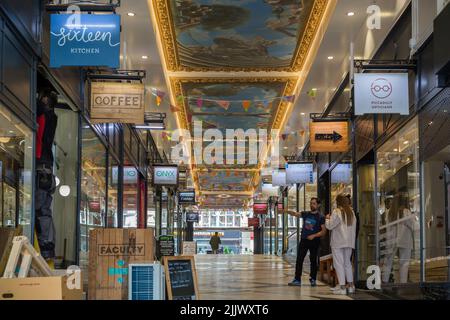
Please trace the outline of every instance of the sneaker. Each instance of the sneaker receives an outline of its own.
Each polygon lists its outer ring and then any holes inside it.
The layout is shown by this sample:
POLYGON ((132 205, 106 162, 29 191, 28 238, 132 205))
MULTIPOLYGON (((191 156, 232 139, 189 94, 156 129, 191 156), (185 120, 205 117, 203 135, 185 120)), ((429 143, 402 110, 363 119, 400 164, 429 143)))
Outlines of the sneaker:
POLYGON ((331 291, 335 291, 340 289, 342 288, 338 285, 334 286, 336 287, 331 287, 330 289, 331 291))
POLYGON ((354 294, 355 292, 355 287, 353 286, 348 288, 348 293, 350 294, 354 294))
POLYGON ((347 294, 347 290, 345 289, 340 289, 342 288, 338 289, 334 291, 333 292, 334 295, 345 295, 347 294))
POLYGON ((317 285, 317 284, 315 279, 310 279, 311 287, 316 287, 317 285))
POLYGON ((292 282, 288 283, 288 286, 301 286, 301 281, 296 279, 295 278, 292 282))

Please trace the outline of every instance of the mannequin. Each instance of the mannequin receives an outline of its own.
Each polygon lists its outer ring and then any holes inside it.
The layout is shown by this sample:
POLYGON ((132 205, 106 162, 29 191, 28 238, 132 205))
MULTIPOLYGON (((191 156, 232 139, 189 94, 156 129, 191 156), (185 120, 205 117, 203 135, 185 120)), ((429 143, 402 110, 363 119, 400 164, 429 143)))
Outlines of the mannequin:
POLYGON ((58 99, 56 93, 47 88, 42 90, 39 94, 37 105, 37 118, 38 128, 36 142, 36 182, 35 205, 35 220, 37 236, 41 254, 45 260, 49 260, 55 258, 55 230, 52 215, 52 206, 53 196, 56 187, 55 178, 53 174, 53 164, 54 162, 52 149, 57 125, 57 117, 54 111, 58 99))

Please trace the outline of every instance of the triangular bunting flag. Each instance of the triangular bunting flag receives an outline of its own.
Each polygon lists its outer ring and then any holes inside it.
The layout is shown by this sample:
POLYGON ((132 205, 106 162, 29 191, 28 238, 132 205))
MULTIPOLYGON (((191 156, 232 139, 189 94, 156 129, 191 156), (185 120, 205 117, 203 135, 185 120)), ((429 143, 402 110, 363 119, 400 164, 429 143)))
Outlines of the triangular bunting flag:
POLYGON ((181 104, 185 101, 184 100, 182 95, 178 95, 180 96, 177 96, 177 101, 180 105, 181 104))
POLYGON ((188 121, 191 122, 192 122, 192 114, 188 114, 187 117, 188 121))
POLYGON ((284 100, 288 102, 294 102, 295 99, 295 95, 290 95, 292 96, 287 96, 283 97, 284 100))
POLYGON ((176 113, 181 111, 181 109, 175 106, 171 105, 170 106, 170 110, 172 113, 176 113))
POLYGON ((305 130, 300 130, 299 132, 301 137, 303 137, 305 133, 305 130))
POLYGON ((220 101, 216 101, 218 105, 225 109, 226 110, 228 110, 230 106, 230 102, 228 101, 222 100, 218 100, 220 101))
POLYGON ((242 102, 242 105, 245 111, 246 112, 247 112, 251 104, 251 102, 252 101, 246 100, 242 102))
POLYGON ((160 105, 162 101, 162 98, 160 96, 156 96, 156 102, 157 106, 161 106, 160 105))
POLYGON ((225 177, 230 177, 231 173, 230 171, 227 171, 225 175, 227 176, 225 177))
POLYGON ((200 98, 198 98, 197 101, 197 106, 198 108, 202 108, 203 102, 204 101, 200 98))
POLYGON ((282 134, 281 136, 284 142, 285 139, 286 141, 286 139, 288 135, 289 134, 282 134))
POLYGON ((165 92, 158 90, 156 91, 156 95, 162 99, 164 98, 165 94, 165 92))

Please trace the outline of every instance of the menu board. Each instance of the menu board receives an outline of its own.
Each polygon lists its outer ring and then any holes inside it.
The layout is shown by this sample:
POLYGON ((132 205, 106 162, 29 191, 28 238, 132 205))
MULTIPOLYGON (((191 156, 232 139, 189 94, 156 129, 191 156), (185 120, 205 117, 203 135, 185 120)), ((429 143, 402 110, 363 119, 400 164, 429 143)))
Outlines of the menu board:
POLYGON ((164 266, 165 270, 167 291, 169 300, 199 300, 198 291, 197 278, 194 257, 192 256, 179 256, 177 257, 164 257, 164 266))
POLYGON ((314 179, 313 172, 313 163, 287 163, 286 166, 286 184, 307 183, 314 183, 313 177, 314 179))
POLYGON ((159 257, 168 256, 174 256, 175 251, 174 248, 175 246, 174 241, 174 237, 171 235, 163 235, 159 237, 158 242, 158 255, 159 257))

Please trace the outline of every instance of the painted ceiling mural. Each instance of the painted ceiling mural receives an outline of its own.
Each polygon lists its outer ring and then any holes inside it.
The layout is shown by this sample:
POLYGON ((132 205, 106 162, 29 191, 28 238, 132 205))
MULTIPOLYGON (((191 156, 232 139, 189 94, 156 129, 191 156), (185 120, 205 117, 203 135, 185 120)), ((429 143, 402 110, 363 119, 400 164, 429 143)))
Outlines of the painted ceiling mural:
MULTIPOLYGON (((203 131, 216 128, 225 136, 226 129, 268 129, 281 129, 291 104, 282 98, 294 95, 300 76, 312 47, 317 44, 315 36, 322 22, 329 19, 335 0, 151 0, 153 5, 153 19, 156 24, 170 84, 172 100, 177 106, 177 119, 181 128, 190 130, 192 136, 194 122, 201 121, 203 131), (243 101, 250 103, 244 108, 243 101)), ((208 195, 204 201, 211 204, 241 203, 250 196, 257 185, 260 175, 260 163, 227 163, 224 158, 225 163, 197 164, 192 165, 194 181, 200 192, 208 195), (228 194, 232 197, 220 197, 228 194)), ((249 156, 248 143, 243 147, 236 146, 234 153, 249 156)), ((203 149, 211 142, 203 141, 203 149)))
POLYGON ((300 70, 307 51, 321 19, 326 6, 326 0, 181 0, 155 0, 157 17, 162 27, 166 46, 165 52, 169 70, 174 71, 181 70, 190 71, 197 70, 201 71, 210 70, 263 70, 296 71, 300 70))

